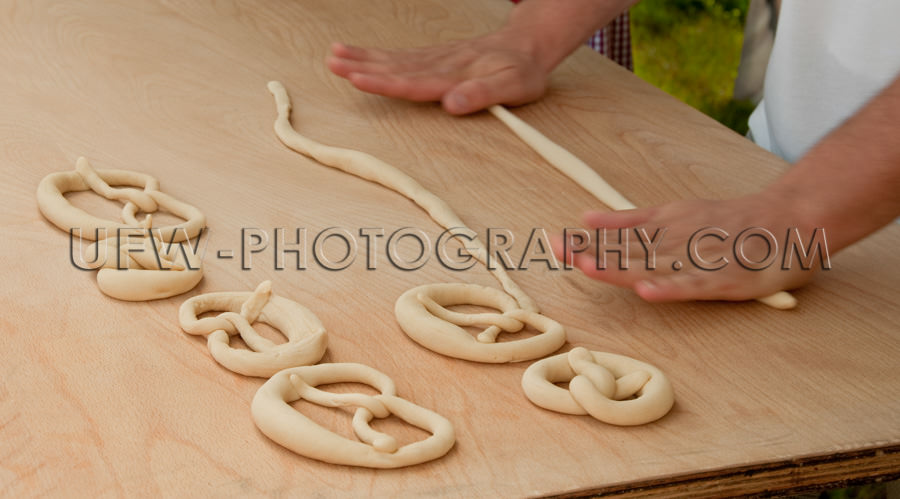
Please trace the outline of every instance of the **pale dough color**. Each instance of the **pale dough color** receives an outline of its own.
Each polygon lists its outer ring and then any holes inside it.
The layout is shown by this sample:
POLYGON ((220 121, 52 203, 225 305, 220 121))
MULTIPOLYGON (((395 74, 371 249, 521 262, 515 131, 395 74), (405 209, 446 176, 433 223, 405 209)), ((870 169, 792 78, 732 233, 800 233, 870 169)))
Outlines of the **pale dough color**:
MULTIPOLYGON (((581 160, 499 105, 490 106, 489 111, 549 163, 593 195, 601 202, 616 211, 633 209, 637 207, 606 182, 600 175, 581 160)), ((792 309, 798 304, 796 300, 789 292, 781 291, 769 296, 758 298, 757 300, 776 309, 792 309)))
POLYGON ((405 332, 418 343, 440 354, 471 361, 491 363, 517 362, 541 357, 562 347, 566 340, 565 330, 561 324, 541 314, 519 308, 511 297, 497 289, 473 284, 448 283, 423 285, 409 290, 396 300, 395 315, 405 332), (496 342, 497 335, 503 331, 514 332, 522 329, 524 322, 542 333, 526 339, 506 342, 496 342), (502 313, 465 314, 449 310, 444 307, 465 304, 479 305, 496 309, 502 313), (475 338, 460 326, 488 326, 475 338))
POLYGON ((125 170, 94 170, 84 157, 77 159, 75 171, 54 173, 45 177, 38 186, 37 197, 39 209, 48 220, 75 237, 74 229, 80 229, 82 239, 94 240, 97 234, 101 234, 101 239, 87 248, 88 255, 97 255, 98 285, 103 293, 114 298, 130 301, 143 301, 166 298, 187 292, 198 284, 202 278, 201 262, 197 252, 178 243, 197 236, 205 226, 205 217, 199 210, 160 191, 158 181, 149 175, 125 170), (108 199, 125 202, 122 213, 123 223, 106 220, 93 216, 74 206, 65 197, 65 193, 91 190, 108 199), (161 208, 186 220, 183 224, 153 229, 151 214, 161 208), (139 222, 136 217, 138 210, 147 214, 145 221, 139 222))
POLYGON ((145 301, 166 298, 184 293, 194 288, 203 277, 202 262, 197 254, 177 243, 163 243, 158 237, 158 233, 152 228, 152 216, 148 215, 141 225, 143 230, 137 242, 132 236, 127 239, 113 236, 96 242, 89 246, 87 250, 88 255, 97 255, 100 266, 97 276, 98 287, 104 294, 124 301, 145 301))
POLYGON ((105 229, 108 237, 115 235, 117 229, 131 229, 142 226, 135 216, 137 212, 152 213, 161 208, 185 220, 182 224, 157 228, 164 241, 180 242, 197 236, 205 225, 205 217, 199 210, 160 191, 158 181, 151 176, 137 172, 122 170, 94 170, 86 158, 77 159, 75 171, 53 173, 45 177, 38 186, 37 195, 38 206, 44 216, 59 228, 68 232, 74 228, 80 228, 84 239, 94 240, 95 229, 105 229), (108 199, 125 202, 122 215, 123 223, 102 219, 89 214, 74 206, 64 197, 64 193, 91 190, 108 199), (110 186, 130 186, 116 188, 110 186))
POLYGON ((671 384, 665 375, 654 366, 624 356, 601 352, 592 352, 582 347, 577 347, 571 351, 535 362, 525 372, 522 379, 522 386, 526 395, 535 405, 558 412, 576 415, 588 414, 601 421, 616 425, 639 425, 654 421, 666 415, 674 404, 674 394, 671 384), (554 384, 569 382, 568 390, 554 384))
POLYGON ((199 295, 186 300, 181 306, 179 312, 179 322, 185 332, 195 335, 206 335, 209 351, 215 360, 231 371, 248 376, 269 377, 283 369, 314 364, 322 358, 327 347, 327 336, 324 326, 312 312, 295 302, 272 294, 270 281, 263 281, 254 292, 218 292, 199 295), (287 338, 287 342, 279 345, 259 335, 251 325, 255 322, 261 322, 276 328, 287 338), (251 350, 237 349, 230 346, 230 336, 240 334, 241 338, 251 350), (197 318, 208 311, 225 311, 214 317, 197 318))
MULTIPOLYGON (((538 358, 552 353, 566 341, 563 327, 551 319, 539 315, 537 305, 508 275, 501 265, 491 271, 505 290, 514 300, 500 302, 496 297, 490 297, 486 303, 504 310, 504 330, 517 333, 527 321, 545 332, 535 338, 493 344, 499 331, 493 323, 487 324, 491 333, 479 335, 479 340, 463 339, 460 333, 466 333, 458 325, 470 325, 457 321, 466 314, 451 313, 436 318, 432 312, 443 307, 425 307, 419 295, 428 298, 432 290, 439 289, 434 296, 453 296, 452 304, 480 304, 488 294, 482 287, 473 287, 460 283, 441 285, 437 288, 423 287, 404 294, 397 302, 395 310, 400 327, 413 339, 434 351, 456 357, 485 362, 511 362, 538 358), (456 325, 445 323, 451 319, 456 325), (513 313, 513 308, 522 311, 513 313)), ((293 129, 290 121, 291 103, 286 90, 280 82, 272 81, 267 86, 275 99, 278 115, 274 127, 277 136, 286 146, 319 162, 392 189, 412 200, 428 213, 431 218, 446 229, 463 229, 469 233, 474 234, 443 200, 427 190, 411 177, 394 167, 366 153, 354 150, 323 145, 301 135, 293 129)), ((487 249, 476 237, 470 241, 474 249, 463 248, 482 263, 486 262, 487 249)))
POLYGON ((335 363, 287 369, 276 374, 259 388, 251 404, 251 411, 254 422, 264 434, 277 443, 301 455, 328 463, 375 468, 397 468, 426 462, 444 456, 454 446, 455 436, 453 426, 446 418, 397 396, 394 383, 388 376, 368 366, 349 363, 335 363), (359 441, 348 439, 325 428, 294 409, 290 404, 301 399, 327 407, 357 407, 351 424, 359 441), (427 439, 399 447, 395 438, 372 429, 369 423, 374 417, 384 418, 391 414, 432 434, 427 439), (322 391, 314 388, 320 384, 362 382, 377 389, 381 393, 373 396, 358 393, 341 394, 322 391))

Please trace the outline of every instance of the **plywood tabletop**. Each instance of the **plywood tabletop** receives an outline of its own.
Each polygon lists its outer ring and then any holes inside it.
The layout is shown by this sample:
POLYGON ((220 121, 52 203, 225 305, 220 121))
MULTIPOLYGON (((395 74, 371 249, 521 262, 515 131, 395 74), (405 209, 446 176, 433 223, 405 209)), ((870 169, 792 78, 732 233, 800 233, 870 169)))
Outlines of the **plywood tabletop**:
MULTIPOLYGON (((592 281, 575 272, 541 268, 513 272, 513 278, 568 330, 568 344, 632 356, 663 368, 674 384, 677 401, 671 413, 654 424, 629 429, 541 410, 525 400, 518 383, 527 364, 485 365, 446 358, 421 348, 404 335, 393 318, 393 302, 403 291, 421 283, 462 281, 496 285, 480 266, 460 274, 431 261, 418 271, 403 271, 390 266, 379 238, 374 271, 361 255, 344 271, 326 271, 308 254, 307 270, 275 269, 272 245, 241 267, 242 229, 306 229, 309 239, 323 229, 419 228, 435 239, 441 230, 409 200, 306 159, 280 145, 271 128, 276 113, 265 82, 280 79, 294 98, 294 126, 319 141, 367 151, 408 173, 449 202, 475 231, 505 227, 518 237, 514 255, 535 226, 551 232, 578 225, 580 211, 600 204, 542 161, 487 112, 458 119, 429 104, 414 104, 363 94, 328 72, 323 63, 331 41, 388 47, 423 45, 488 31, 498 26, 510 7, 503 1, 146 1, 5 1, 0 8, 0 166, 0 259, 3 263, 0 337, 0 495, 351 495, 522 496, 603 492, 690 491, 711 494, 755 492, 900 472, 900 288, 899 229, 894 225, 833 258, 834 268, 797 293, 801 307, 786 313, 755 303, 646 304, 629 291, 592 281), (186 335, 178 328, 177 308, 188 296, 211 291, 248 290, 271 278, 275 292, 311 308, 330 332, 325 362, 363 362, 393 377, 402 396, 449 418, 456 426, 457 444, 444 458, 407 469, 380 471, 324 464, 293 454, 264 437, 250 419, 249 403, 263 380, 232 374, 211 360, 203 339, 186 335), (207 215, 205 278, 185 296, 145 303, 122 303, 99 293, 93 273, 76 270, 69 261, 69 237, 41 217, 33 194, 42 176, 69 169, 84 155, 97 167, 136 170, 158 177, 164 191, 198 207, 207 215)), ((555 71, 547 98, 514 112, 593 166, 639 206, 685 198, 725 198, 753 191, 776 177, 787 165, 585 48, 555 71)), ((349 436, 350 412, 302 406, 315 419, 349 436)), ((72 203, 114 217, 117 205, 78 193, 72 203)), ((409 442, 423 435, 392 418, 375 425, 409 442)))

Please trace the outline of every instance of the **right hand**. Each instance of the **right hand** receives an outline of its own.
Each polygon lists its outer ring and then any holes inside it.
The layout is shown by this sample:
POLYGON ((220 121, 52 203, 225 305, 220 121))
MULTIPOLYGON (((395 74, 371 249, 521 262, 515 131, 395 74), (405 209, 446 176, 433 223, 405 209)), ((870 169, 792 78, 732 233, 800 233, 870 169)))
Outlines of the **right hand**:
POLYGON ((417 101, 440 101, 447 112, 458 115, 472 113, 496 104, 521 105, 538 99, 545 92, 550 69, 540 63, 537 51, 527 39, 508 30, 503 30, 483 36, 424 48, 397 50, 386 50, 357 47, 336 43, 331 46, 332 54, 327 60, 328 68, 337 75, 346 78, 358 89, 380 95, 417 101))

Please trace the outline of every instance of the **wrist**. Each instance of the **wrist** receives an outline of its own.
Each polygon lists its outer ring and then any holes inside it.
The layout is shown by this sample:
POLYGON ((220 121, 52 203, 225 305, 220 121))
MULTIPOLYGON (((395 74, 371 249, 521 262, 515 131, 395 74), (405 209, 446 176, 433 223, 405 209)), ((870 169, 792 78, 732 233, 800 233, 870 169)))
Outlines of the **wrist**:
POLYGON ((786 175, 756 195, 760 203, 779 215, 784 226, 790 229, 796 228, 802 237, 811 238, 816 231, 823 231, 828 243, 829 251, 833 254, 847 246, 856 240, 852 225, 848 226, 842 212, 830 203, 821 199, 807 183, 795 181, 796 177, 786 175))

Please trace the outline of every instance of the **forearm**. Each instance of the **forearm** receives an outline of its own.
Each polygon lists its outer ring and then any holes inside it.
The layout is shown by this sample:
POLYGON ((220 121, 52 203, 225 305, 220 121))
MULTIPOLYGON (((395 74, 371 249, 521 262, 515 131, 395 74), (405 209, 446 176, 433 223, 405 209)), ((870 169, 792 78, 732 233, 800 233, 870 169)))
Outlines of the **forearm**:
POLYGON ((589 38, 592 33, 606 25, 632 5, 636 4, 639 0, 525 0, 514 8, 501 33, 516 38, 531 49, 542 68, 548 73, 589 38))
POLYGON ((828 135, 795 164, 793 168, 767 190, 790 201, 794 212, 804 221, 808 228, 822 227, 826 229, 830 250, 835 252, 861 239, 900 216, 900 76, 842 125, 828 135))

